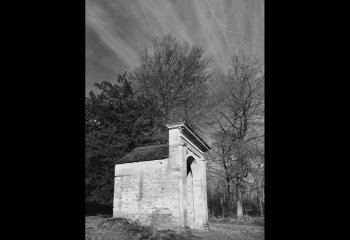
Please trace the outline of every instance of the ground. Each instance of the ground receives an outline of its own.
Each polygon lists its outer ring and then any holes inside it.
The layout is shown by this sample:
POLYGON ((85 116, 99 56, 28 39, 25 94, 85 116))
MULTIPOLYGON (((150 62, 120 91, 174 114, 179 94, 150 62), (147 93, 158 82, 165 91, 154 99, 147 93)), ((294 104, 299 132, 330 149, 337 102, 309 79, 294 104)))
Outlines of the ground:
POLYGON ((209 231, 204 231, 192 230, 193 234, 203 239, 210 240, 220 240, 218 239, 227 240, 264 240, 264 226, 256 226, 241 224, 219 222, 216 223, 210 223, 210 227, 209 231))
POLYGON ((110 217, 98 216, 90 216, 86 218, 85 228, 86 240, 139 240, 143 239, 158 240, 192 240, 196 239, 211 240, 264 240, 264 226, 251 225, 220 221, 214 221, 210 222, 210 229, 207 231, 193 230, 189 230, 178 233, 169 230, 167 231, 157 231, 149 227, 143 227, 134 222, 130 222, 124 219, 114 219, 110 217))

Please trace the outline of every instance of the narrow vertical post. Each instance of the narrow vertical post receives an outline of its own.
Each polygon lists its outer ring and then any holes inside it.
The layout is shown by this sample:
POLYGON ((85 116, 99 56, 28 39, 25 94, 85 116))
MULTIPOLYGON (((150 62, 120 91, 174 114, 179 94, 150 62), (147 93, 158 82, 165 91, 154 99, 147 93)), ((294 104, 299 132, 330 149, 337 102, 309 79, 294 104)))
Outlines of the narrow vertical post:
POLYGON ((209 227, 208 222, 208 211, 207 194, 207 189, 206 172, 206 162, 204 158, 201 158, 202 166, 202 186, 203 204, 203 214, 204 212, 203 219, 203 227, 205 228, 209 227))
POLYGON ((184 201, 184 197, 186 189, 184 189, 184 170, 183 147, 181 141, 181 127, 168 127, 169 133, 169 174, 173 180, 177 182, 178 188, 173 190, 177 192, 179 204, 178 215, 178 227, 181 228, 185 227, 184 206, 185 205, 184 201))
POLYGON ((180 188, 180 193, 182 187, 182 194, 180 194, 180 198, 182 198, 182 206, 179 207, 182 208, 183 223, 183 227, 185 227, 188 225, 187 222, 187 207, 188 209, 187 202, 187 161, 185 152, 186 150, 186 143, 185 143, 181 144, 182 161, 181 168, 181 174, 180 172, 181 178, 180 183, 181 187, 180 188))

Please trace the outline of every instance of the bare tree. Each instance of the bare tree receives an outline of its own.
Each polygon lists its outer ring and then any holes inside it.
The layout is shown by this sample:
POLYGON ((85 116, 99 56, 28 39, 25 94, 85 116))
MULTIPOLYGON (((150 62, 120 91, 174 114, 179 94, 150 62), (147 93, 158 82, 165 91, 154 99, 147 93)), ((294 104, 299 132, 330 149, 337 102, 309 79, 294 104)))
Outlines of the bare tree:
POLYGON ((165 122, 171 122, 184 120, 191 124, 199 122, 203 116, 205 109, 205 104, 207 93, 207 82, 210 76, 209 69, 210 59, 204 56, 204 50, 197 46, 192 46, 185 42, 181 44, 174 38, 169 35, 162 38, 153 39, 152 46, 145 49, 139 56, 140 66, 135 69, 132 74, 132 78, 138 83, 139 89, 148 95, 153 97, 157 100, 159 108, 165 122))
POLYGON ((256 192, 258 199, 259 204, 260 216, 263 217, 264 215, 264 206, 263 208, 264 200, 264 179, 265 181, 264 174, 264 167, 265 163, 264 150, 262 147, 258 147, 256 153, 255 162, 253 170, 251 173, 252 179, 252 189, 256 192))
POLYGON ((242 191, 244 187, 244 182, 252 168, 251 161, 253 154, 252 147, 253 143, 263 137, 263 131, 264 83, 263 60, 241 52, 232 57, 229 71, 219 77, 217 92, 214 94, 216 97, 214 106, 217 106, 212 113, 213 124, 218 127, 218 131, 216 139, 217 144, 211 166, 220 166, 218 170, 214 168, 217 173, 221 173, 226 178, 227 186, 227 191, 229 194, 232 186, 235 189, 235 194, 237 210, 237 218, 243 217, 242 196, 242 191))
POLYGON ((224 219, 225 215, 225 203, 227 198, 227 194, 225 188, 225 179, 221 178, 209 171, 207 176, 208 202, 209 212, 211 213, 211 217, 215 216, 215 213, 218 208, 218 212, 221 212, 221 215, 224 219))
POLYGON ((237 216, 240 217, 239 214, 243 214, 242 200, 243 192, 248 185, 255 191, 259 191, 258 186, 258 181, 261 176, 259 174, 261 170, 257 159, 258 153, 257 149, 260 144, 257 138, 246 143, 242 146, 238 146, 234 143, 232 143, 232 136, 227 132, 221 132, 214 135, 215 140, 211 151, 208 155, 208 167, 209 173, 215 175, 219 180, 217 181, 222 183, 221 187, 224 191, 223 197, 227 211, 227 215, 231 214, 234 207, 233 204, 239 200, 241 205, 237 205, 237 216), (239 155, 237 155, 237 149, 239 149, 239 155))
POLYGON ((232 159, 230 158, 232 155, 233 147, 228 140, 227 135, 218 133, 214 135, 215 142, 212 147, 212 151, 208 155, 208 169, 210 173, 215 175, 221 180, 218 180, 224 184, 223 188, 225 189, 225 193, 220 198, 222 209, 225 201, 226 205, 227 213, 229 215, 232 210, 232 187, 231 185, 234 178, 234 174, 231 170, 232 159))

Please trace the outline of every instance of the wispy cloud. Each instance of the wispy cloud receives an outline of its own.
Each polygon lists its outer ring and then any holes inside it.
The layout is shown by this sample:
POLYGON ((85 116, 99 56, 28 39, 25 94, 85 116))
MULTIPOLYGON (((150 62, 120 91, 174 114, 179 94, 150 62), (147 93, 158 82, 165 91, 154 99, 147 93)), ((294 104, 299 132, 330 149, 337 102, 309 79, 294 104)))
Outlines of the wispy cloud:
POLYGON ((105 44, 107 46, 127 64, 131 66, 135 63, 137 55, 133 49, 129 47, 129 46, 114 29, 114 23, 112 18, 110 18, 109 14, 100 6, 98 4, 87 2, 86 17, 86 24, 94 30, 105 44))
POLYGON ((264 40, 264 2, 259 0, 138 0, 86 0, 86 27, 88 31, 92 31, 97 38, 93 38, 87 33, 86 60, 87 75, 86 80, 87 93, 91 88, 91 82, 99 82, 103 80, 113 80, 107 78, 113 74, 127 70, 138 64, 137 56, 140 50, 149 45, 151 40, 154 36, 160 36, 171 34, 181 41, 185 41, 202 46, 206 51, 207 55, 211 56, 216 64, 225 65, 233 50, 242 48, 259 52, 263 52, 264 40))

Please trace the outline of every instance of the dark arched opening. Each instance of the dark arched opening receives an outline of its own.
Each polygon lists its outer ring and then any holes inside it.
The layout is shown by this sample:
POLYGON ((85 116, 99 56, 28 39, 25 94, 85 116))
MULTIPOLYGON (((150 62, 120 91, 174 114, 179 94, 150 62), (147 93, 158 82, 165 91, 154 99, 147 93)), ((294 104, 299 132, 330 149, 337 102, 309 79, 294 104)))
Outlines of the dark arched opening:
POLYGON ((195 159, 191 156, 187 158, 187 175, 191 172, 193 174, 192 172, 191 165, 195 159))
POLYGON ((190 156, 191 157, 188 157, 186 161, 187 161, 187 226, 192 229, 194 229, 196 221, 198 221, 196 218, 198 217, 196 212, 198 212, 195 210, 198 210, 196 205, 198 204, 199 194, 198 190, 194 183, 200 176, 199 177, 199 172, 198 165, 194 157, 190 156))

